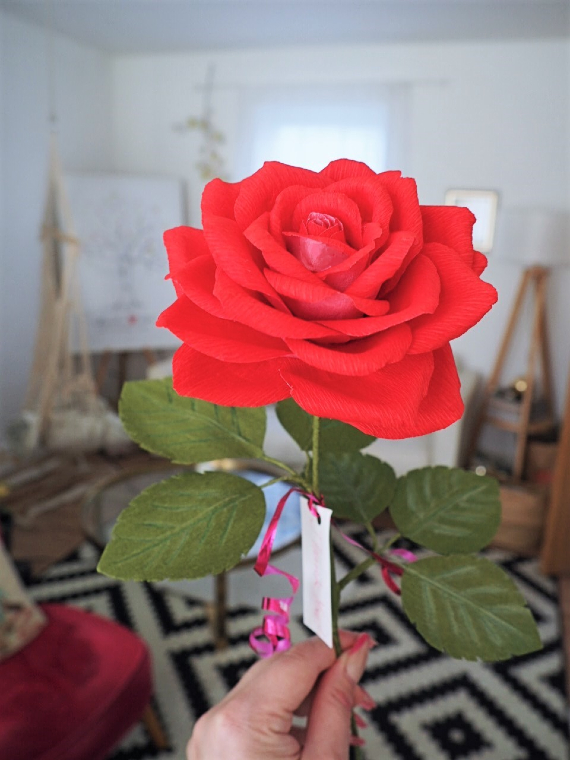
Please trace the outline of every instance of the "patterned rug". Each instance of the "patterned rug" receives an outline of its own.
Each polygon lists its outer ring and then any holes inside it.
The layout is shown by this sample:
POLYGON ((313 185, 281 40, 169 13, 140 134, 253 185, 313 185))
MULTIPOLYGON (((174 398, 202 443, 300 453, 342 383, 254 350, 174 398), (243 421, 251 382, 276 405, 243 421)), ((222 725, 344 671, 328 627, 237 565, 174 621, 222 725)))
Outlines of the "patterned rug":
MULTIPOLYGON (((452 660, 429 647, 406 620, 397 597, 385 588, 375 567, 348 588, 341 612, 341 627, 369 632, 380 644, 371 653, 363 684, 379 704, 368 717, 369 727, 363 731, 365 760, 568 760, 568 711, 566 699, 556 583, 538 573, 537 561, 494 550, 487 554, 506 568, 522 590, 538 622, 544 650, 504 663, 489 665, 452 660)), ((112 760, 185 760, 185 746, 195 719, 228 691, 255 659, 248 645, 249 632, 260 623, 260 611, 245 606, 231 608, 228 615, 229 648, 221 653, 214 648, 203 601, 148 584, 122 583, 96 574, 97 552, 86 544, 65 561, 54 566, 29 589, 36 600, 66 602, 112 618, 136 630, 150 645, 155 666, 155 707, 171 743, 171 750, 159 752, 154 748, 141 723, 112 755, 112 760)), ((341 538, 337 544, 337 563, 347 572, 363 556, 341 538)), ((299 641, 308 634, 297 617, 292 622, 292 639, 299 641)))

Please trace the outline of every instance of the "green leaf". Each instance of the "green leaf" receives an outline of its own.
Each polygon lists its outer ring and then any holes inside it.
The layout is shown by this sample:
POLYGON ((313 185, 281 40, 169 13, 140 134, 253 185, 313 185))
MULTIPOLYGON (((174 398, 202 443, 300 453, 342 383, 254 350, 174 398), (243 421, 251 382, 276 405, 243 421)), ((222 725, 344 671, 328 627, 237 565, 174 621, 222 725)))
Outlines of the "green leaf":
POLYGON ((144 449, 167 458, 176 463, 187 464, 229 457, 254 458, 262 456, 266 422, 265 407, 251 408, 224 407, 191 398, 179 396, 173 389, 171 378, 156 380, 132 381, 124 384, 119 404, 119 413, 128 435, 144 449))
POLYGON ((522 596, 509 576, 500 568, 488 560, 467 555, 454 555, 446 557, 430 557, 406 566, 401 585, 403 607, 408 617, 428 643, 435 648, 457 658, 472 660, 496 661, 538 650, 542 647, 535 622, 522 596))
POLYGON ((375 457, 355 452, 336 453, 326 452, 321 456, 319 464, 319 485, 325 499, 326 506, 333 510, 335 517, 347 518, 359 523, 365 523, 372 520, 388 506, 393 497, 396 485, 396 475, 391 467, 375 457))
POLYGON ((200 474, 191 471, 153 485, 136 497, 120 515, 109 543, 104 551, 98 566, 99 571, 114 578, 153 581, 168 579, 189 579, 222 572, 235 566, 253 545, 262 527, 265 514, 265 498, 261 489, 246 479, 226 473, 219 472, 200 474))
MULTIPOLYGON (((357 451, 371 444, 376 438, 365 434, 348 424, 335 420, 321 418, 320 431, 320 450, 340 452, 345 451, 357 451)), ((290 398, 280 402, 276 406, 277 417, 284 428, 298 444, 302 450, 307 452, 312 450, 312 441, 313 417, 298 406, 294 400, 290 398)))
POLYGON ((476 552, 489 543, 499 527, 501 516, 501 507, 498 482, 494 479, 458 469, 439 466, 413 470, 398 480, 394 501, 389 510, 399 531, 405 536, 441 554, 476 552))

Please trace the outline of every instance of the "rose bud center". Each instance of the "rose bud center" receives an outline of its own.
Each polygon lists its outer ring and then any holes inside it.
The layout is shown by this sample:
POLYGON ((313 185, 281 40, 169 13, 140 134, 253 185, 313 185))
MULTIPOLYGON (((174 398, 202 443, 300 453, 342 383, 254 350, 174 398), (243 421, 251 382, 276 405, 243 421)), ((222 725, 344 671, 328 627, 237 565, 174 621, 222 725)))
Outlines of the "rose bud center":
POLYGON ((311 212, 300 225, 298 233, 284 233, 287 250, 309 270, 315 272, 321 272, 339 264, 346 260, 348 253, 340 247, 329 245, 327 241, 339 241, 346 250, 346 243, 343 224, 338 218, 325 213, 311 212))
POLYGON ((316 212, 311 212, 308 216, 306 220, 301 223, 299 233, 310 236, 329 238, 345 242, 344 227, 341 221, 335 217, 328 214, 316 212))

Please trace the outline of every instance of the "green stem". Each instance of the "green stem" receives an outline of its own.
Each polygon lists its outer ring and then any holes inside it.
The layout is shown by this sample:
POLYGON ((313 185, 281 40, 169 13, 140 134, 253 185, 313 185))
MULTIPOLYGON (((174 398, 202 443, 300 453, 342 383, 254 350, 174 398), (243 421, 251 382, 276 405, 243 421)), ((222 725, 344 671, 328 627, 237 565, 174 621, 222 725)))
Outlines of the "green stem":
MULTIPOLYGON (((362 751, 360 747, 354 746, 355 747, 351 747, 350 760, 362 760, 362 751)), ((356 725, 353 718, 353 729, 356 725)), ((359 735, 353 731, 353 735, 359 735)))
POLYGON ((381 551, 384 552, 386 551, 395 543, 402 537, 400 533, 397 533, 385 543, 382 547, 381 551))
MULTIPOLYGON (((332 623, 333 644, 336 656, 340 657, 343 652, 340 639, 338 622, 341 590, 343 586, 337 582, 332 537, 331 533, 329 542, 330 562, 331 584, 331 601, 332 623)), ((317 498, 320 496, 319 487, 319 445, 320 419, 316 416, 313 417, 312 444, 312 492, 317 498)), ((362 754, 359 747, 351 747, 351 751, 350 755, 352 760, 361 760, 362 754)), ((351 731, 353 736, 358 737, 358 729, 353 715, 351 718, 351 731)))
POLYGON ((312 487, 313 493, 318 499, 319 495, 319 474, 318 470, 319 464, 319 450, 320 418, 317 416, 313 416, 312 447, 312 487))
POLYGON ((331 534, 330 545, 330 561, 331 583, 331 600, 332 622, 333 644, 336 656, 339 657, 342 653, 342 649, 339 632, 338 619, 340 603, 341 587, 336 578, 336 571, 334 559, 334 552, 331 534))
POLYGON ((307 480, 302 477, 299 473, 280 460, 275 459, 264 454, 261 458, 262 460, 274 465, 280 469, 288 473, 288 477, 283 479, 292 481, 303 487, 305 490, 310 491, 310 485, 307 480))
POLYGON ((286 476, 276 477, 265 482, 259 486, 259 487, 263 489, 280 482, 287 481, 289 480, 289 475, 284 475, 286 476))
POLYGON ((370 567, 375 564, 376 560, 372 557, 368 557, 355 567, 341 579, 338 582, 339 592, 347 586, 351 582, 357 578, 366 571, 370 567))
POLYGON ((375 530, 371 522, 369 520, 364 524, 372 541, 374 551, 378 553, 378 538, 375 530))

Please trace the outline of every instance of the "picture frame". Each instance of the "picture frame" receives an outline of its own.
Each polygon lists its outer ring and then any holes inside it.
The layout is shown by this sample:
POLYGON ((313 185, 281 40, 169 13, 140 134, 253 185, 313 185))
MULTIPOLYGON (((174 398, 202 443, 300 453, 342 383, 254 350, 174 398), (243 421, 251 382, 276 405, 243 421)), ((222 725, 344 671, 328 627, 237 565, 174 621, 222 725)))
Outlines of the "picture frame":
MULTIPOLYGON (((147 349, 176 349, 181 342, 167 330, 155 327, 158 315, 171 304, 175 297, 172 283, 164 278, 168 271, 168 261, 163 242, 163 231, 183 224, 183 186, 178 178, 95 172, 65 174, 65 182, 76 233, 81 245, 78 267, 80 293, 85 317, 89 350, 94 353, 132 351, 147 349)), ((73 352, 80 350, 79 336, 72 333, 71 344, 73 352)))
POLYGON ((473 248, 485 254, 490 253, 493 246, 499 200, 499 193, 494 190, 448 189, 445 194, 445 205, 467 207, 477 217, 473 229, 473 248))

